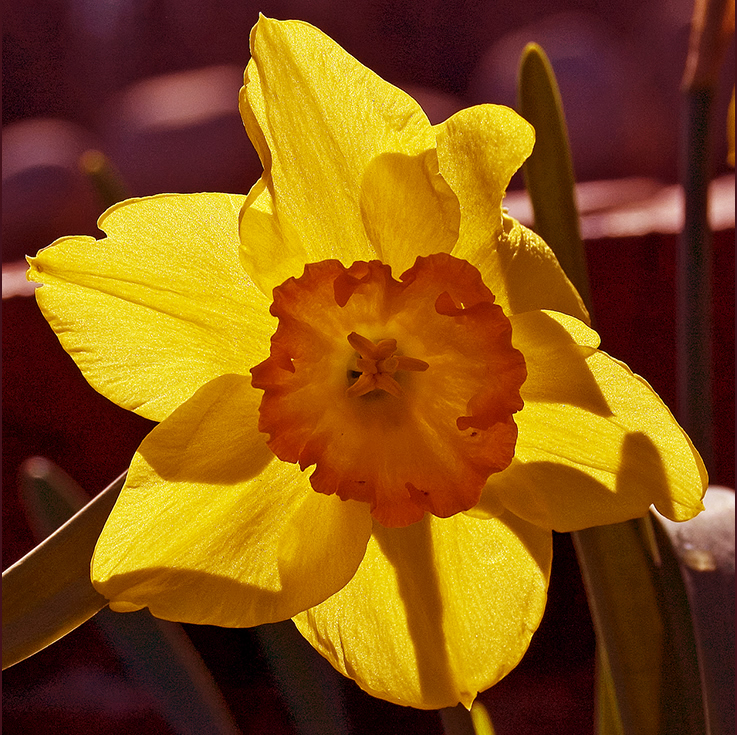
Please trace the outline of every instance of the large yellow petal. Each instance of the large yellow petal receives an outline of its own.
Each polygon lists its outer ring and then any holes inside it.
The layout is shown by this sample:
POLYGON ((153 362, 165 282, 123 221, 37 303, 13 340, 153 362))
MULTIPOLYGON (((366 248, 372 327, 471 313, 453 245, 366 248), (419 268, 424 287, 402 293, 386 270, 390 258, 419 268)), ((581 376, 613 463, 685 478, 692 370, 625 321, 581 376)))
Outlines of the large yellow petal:
POLYGON ((245 373, 268 355, 270 337, 276 324, 268 312, 269 302, 246 275, 239 262, 238 214, 245 197, 221 194, 161 195, 124 202, 105 212, 98 224, 109 236, 99 241, 89 237, 65 237, 30 259, 29 279, 44 284, 35 294, 44 315, 91 385, 115 403, 159 422, 209 380, 226 373, 245 373))
MULTIPOLYGON (((436 151, 431 150, 415 156, 398 153, 386 153, 378 156, 368 165, 360 191, 360 208, 365 232, 373 251, 365 254, 365 258, 377 258, 391 266, 396 279, 414 264, 417 257, 442 252, 449 253, 457 242, 460 218, 458 199, 438 172, 436 151)), ((275 210, 272 191, 262 178, 252 190, 240 214, 241 263, 264 294, 268 295, 290 277, 301 276, 305 264, 314 256, 302 244, 300 236, 285 218, 280 218, 275 210)))
MULTIPOLYGON (((265 171, 261 185, 270 190, 283 234, 287 230, 299 238, 299 243, 290 246, 290 250, 304 249, 308 263, 336 257, 347 266, 357 260, 367 260, 377 256, 365 231, 361 214, 361 187, 369 164, 380 154, 400 153, 413 157, 435 147, 435 134, 420 106, 408 95, 379 78, 312 25, 297 21, 280 22, 261 17, 251 34, 252 58, 248 65, 239 105, 247 131, 259 152, 265 171)), ((277 262, 281 252, 275 250, 270 261, 277 262)))
POLYGON ((707 479, 703 463, 690 442, 665 405, 646 382, 622 364, 597 349, 599 336, 579 321, 558 313, 531 312, 512 317, 514 346, 524 354, 529 376, 521 391, 526 406, 514 416, 519 430, 515 458, 509 468, 489 478, 476 514, 486 509, 493 515, 501 504, 532 523, 559 531, 569 531, 643 516, 651 504, 671 520, 686 520, 700 512, 707 479))
POLYGON ((539 237, 502 213, 502 200, 511 176, 531 153, 534 142, 534 131, 526 121, 509 108, 492 105, 482 105, 461 110, 444 123, 435 127, 440 173, 459 197, 461 210, 460 237, 452 255, 470 261, 480 270, 486 284, 508 314, 543 308, 564 312, 588 321, 588 316, 579 296, 561 268, 549 247, 539 237))
POLYGON ((414 157, 399 153, 385 153, 374 159, 367 168, 361 190, 361 207, 365 229, 380 260, 390 265, 396 278, 414 265, 416 258, 442 252, 450 253, 459 238, 460 210, 457 197, 439 173, 436 150, 430 150, 414 157))
POLYGON ((240 259, 242 266, 262 292, 271 300, 273 289, 291 277, 298 277, 302 275, 306 263, 311 262, 310 256, 302 244, 299 236, 291 227, 287 220, 278 218, 275 212, 272 191, 265 186, 262 178, 253 188, 240 214, 239 226, 241 246, 240 251, 240 259))
MULTIPOLYGON (((482 250, 476 256, 484 262, 479 268, 484 279, 498 283, 502 296, 496 300, 500 303, 506 302, 509 314, 520 313, 532 310, 547 309, 567 314, 590 324, 590 317, 581 297, 562 269, 550 247, 535 233, 512 218, 505 215, 503 219, 503 234, 497 243, 494 255, 482 250)), ((486 283, 495 294, 494 287, 486 283)))
POLYGON ((316 494, 297 466, 274 459, 257 427, 257 410, 261 395, 244 376, 227 375, 210 382, 148 435, 133 460, 125 487, 98 541, 92 564, 93 583, 115 610, 126 611, 148 606, 155 616, 170 620, 241 628, 285 619, 329 597, 350 580, 363 557, 372 526, 367 505, 316 494))
POLYGON ((509 514, 499 519, 479 520, 460 514, 447 519, 431 517, 404 529, 387 529, 376 525, 364 559, 354 578, 339 593, 295 618, 298 629, 339 671, 352 678, 369 694, 401 704, 428 709, 452 706, 460 702, 469 707, 478 692, 496 683, 518 663, 541 619, 545 605, 552 549, 550 532, 531 525, 509 514))

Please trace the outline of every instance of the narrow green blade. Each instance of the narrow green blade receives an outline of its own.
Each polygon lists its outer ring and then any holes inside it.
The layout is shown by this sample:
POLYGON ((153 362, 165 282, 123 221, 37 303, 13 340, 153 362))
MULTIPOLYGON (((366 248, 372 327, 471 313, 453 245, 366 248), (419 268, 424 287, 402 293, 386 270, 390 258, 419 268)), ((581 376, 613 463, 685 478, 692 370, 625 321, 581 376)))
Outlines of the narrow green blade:
POLYGON ((476 700, 472 706, 471 712, 471 716, 475 730, 476 735, 495 735, 493 724, 487 710, 480 701, 476 700))
POLYGON ((476 731, 471 714, 461 703, 453 707, 444 708, 440 710, 440 715, 445 735, 476 735, 476 731))
POLYGON ((460 704, 454 707, 450 707, 440 710, 441 719, 445 735, 494 735, 494 728, 490 717, 486 709, 478 699, 473 704, 470 711, 466 710, 464 706, 460 704))
POLYGON ((294 723, 298 735, 349 735, 350 728, 342 690, 341 676, 323 657, 319 655, 298 631, 291 620, 261 625, 253 629, 254 633, 267 660, 273 679, 294 723))
MULTIPOLYGON (((601 735, 694 735, 705 732, 704 708, 700 693, 693 629, 690 622, 688 603, 672 548, 656 544, 649 518, 582 530, 572 534, 587 591, 599 648, 598 671, 597 727, 601 735)), ((540 47, 531 43, 524 51, 520 67, 519 100, 521 114, 536 128, 536 146, 524 169, 526 184, 533 206, 536 231, 548 242, 592 313, 585 251, 580 235, 573 171, 560 95, 550 63, 540 47)))
POLYGON ((92 586, 89 574, 89 565, 95 545, 126 478, 124 473, 42 543, 5 571, 2 576, 3 627, 2 632, 2 665, 4 669, 32 655, 65 635, 93 616, 108 603, 92 586))
POLYGON ((684 732, 694 735, 706 732, 695 645, 687 600, 675 558, 667 546, 660 543, 654 557, 648 552, 649 542, 643 533, 649 526, 649 518, 583 530, 572 534, 584 578, 600 651, 598 717, 599 733, 623 733, 627 735, 680 735, 684 732))
POLYGON ((624 735, 611 673, 611 668, 605 658, 603 646, 598 645, 596 650, 595 671, 595 694, 596 732, 600 735, 624 735))
MULTIPOLYGON (((239 731, 215 682, 181 625, 155 618, 146 610, 130 613, 119 614, 103 607, 94 617, 95 623, 125 666, 127 673, 148 692, 157 709, 175 733, 198 735, 205 732, 221 735, 236 735, 239 731)), ((54 463, 42 457, 33 457, 23 463, 20 474, 21 495, 31 527, 39 542, 49 536, 87 503, 88 496, 70 476, 54 463)), ((84 568, 88 576, 89 559, 84 568)))
POLYGON ((79 161, 80 168, 88 178, 96 192, 102 206, 106 209, 130 196, 128 188, 117 170, 101 150, 91 149, 84 152, 79 161))
POLYGON ((581 237, 575 195, 575 183, 566 125, 558 86, 549 61, 543 50, 532 42, 524 49, 520 65, 518 102, 520 114, 535 127, 536 139, 534 150, 522 168, 534 213, 534 229, 554 251, 563 269, 571 280, 591 313, 591 302, 585 251, 581 237))
POLYGON ((89 497, 74 479, 53 462, 43 457, 35 456, 24 461, 19 471, 19 485, 21 498, 28 522, 36 542, 40 543, 57 530, 90 501, 89 497))
POLYGON ((657 515, 656 529, 661 529, 668 538, 660 541, 661 546, 670 545, 678 562, 689 603, 694 627, 703 696, 709 735, 727 735, 734 732, 735 714, 735 632, 734 628, 735 606, 735 494, 731 489, 711 486, 704 497, 705 511, 688 523, 675 523, 657 515))

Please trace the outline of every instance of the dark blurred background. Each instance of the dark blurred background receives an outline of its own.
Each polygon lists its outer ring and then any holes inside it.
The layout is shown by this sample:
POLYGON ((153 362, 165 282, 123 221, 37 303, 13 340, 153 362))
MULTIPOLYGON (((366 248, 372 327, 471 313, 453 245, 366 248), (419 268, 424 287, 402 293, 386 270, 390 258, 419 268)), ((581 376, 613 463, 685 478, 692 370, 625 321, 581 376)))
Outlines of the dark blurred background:
MULTIPOLYGON (((95 223, 104 206, 77 161, 90 147, 104 151, 134 196, 173 191, 247 192, 260 174, 260 164, 241 126, 236 99, 248 57, 248 34, 260 11, 271 17, 304 19, 318 26, 366 65, 415 96, 435 123, 467 105, 486 102, 514 105, 518 57, 527 41, 538 41, 549 54, 561 86, 578 181, 589 182, 579 191, 597 322, 604 348, 645 376, 675 411, 675 236, 680 226, 677 190, 680 92, 692 6, 691 0, 557 0, 522 2, 509 0, 267 0, 31 0, 3 5, 3 569, 32 548, 34 539, 18 498, 18 473, 23 461, 37 454, 55 461, 93 496, 122 471, 151 424, 110 404, 88 387, 43 320, 22 280, 22 258, 66 234, 100 235, 95 223)), ((5 672, 4 724, 7 733, 169 733, 173 731, 152 694, 134 681, 92 621, 47 650, 5 672)), ((593 734, 593 632, 570 538, 558 535, 547 615, 522 665, 482 698, 493 716, 498 735, 593 734)), ((713 171, 719 182, 714 241, 715 464, 711 481, 734 487, 734 178, 726 163, 726 107, 735 78, 731 46, 713 108, 713 171)), ((239 728, 245 733, 297 733, 261 640, 251 632, 184 626, 224 693, 239 728)), ((348 718, 354 733, 440 733, 440 718, 372 700, 347 681, 341 685, 348 718)), ((509 196, 512 213, 530 221, 523 198, 509 196)), ((510 188, 523 188, 518 175, 510 188)))

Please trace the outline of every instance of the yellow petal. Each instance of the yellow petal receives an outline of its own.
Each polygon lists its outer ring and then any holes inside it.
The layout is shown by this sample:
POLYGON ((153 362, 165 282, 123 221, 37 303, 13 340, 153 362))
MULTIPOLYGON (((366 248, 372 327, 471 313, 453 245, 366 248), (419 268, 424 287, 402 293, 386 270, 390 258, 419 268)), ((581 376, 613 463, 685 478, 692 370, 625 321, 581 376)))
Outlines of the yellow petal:
POLYGON ((365 557, 354 578, 339 593, 295 618, 298 629, 339 671, 352 678, 369 694, 401 704, 430 709, 452 706, 460 702, 469 708, 478 691, 488 688, 511 670, 523 655, 544 611, 552 550, 550 534, 508 514, 500 519, 479 520, 460 514, 447 519, 428 518, 405 529, 387 529, 376 524, 365 557))
POLYGON ((460 199, 461 219, 459 242, 451 254, 467 260, 478 268, 499 303, 508 314, 543 308, 557 310, 588 321, 586 311, 576 291, 562 270, 550 248, 536 235, 502 213, 502 200, 511 176, 531 153, 534 142, 534 131, 528 123, 508 107, 483 105, 462 110, 436 128, 440 173, 460 199))
POLYGON ((409 156, 399 153, 385 153, 374 159, 367 168, 361 190, 361 207, 366 231, 379 259, 390 265, 396 278, 413 266, 417 257, 443 252, 449 253, 455 245, 459 234, 460 214, 458 199, 439 173, 436 153, 433 149, 416 156, 409 156))
POLYGON ((124 202, 106 211, 98 224, 109 236, 99 241, 89 237, 65 237, 30 259, 29 279, 44 284, 35 294, 44 315, 91 385, 115 403, 159 422, 209 380, 225 373, 244 373, 268 355, 269 338, 276 324, 268 312, 269 302, 246 275, 239 262, 238 212, 245 197, 220 194, 166 195, 124 202))
MULTIPOLYGON (((508 216, 504 216, 504 233, 497 245, 495 253, 489 256, 479 268, 484 278, 498 282, 503 296, 496 299, 500 304, 504 298, 508 306, 509 313, 521 313, 532 310, 547 309, 567 314, 590 324, 590 318, 582 299, 562 269, 550 247, 535 233, 508 216)), ((484 258, 488 253, 479 253, 477 257, 484 258)), ((490 285, 493 293, 495 288, 490 285)))
POLYGON ((703 509, 701 501, 708 480, 700 457, 665 405, 646 382, 621 363, 596 349, 599 336, 579 321, 558 313, 531 312, 512 317, 514 346, 524 354, 529 376, 521 391, 526 406, 514 416, 519 430, 515 458, 509 468, 489 479, 476 513, 488 506, 490 516, 497 512, 499 503, 531 522, 560 532, 619 522, 644 515, 651 504, 671 520, 687 520, 703 509))
MULTIPOLYGON (((366 235, 373 249, 369 257, 378 258, 391 266, 396 278, 413 265, 418 256, 451 251, 458 238, 460 212, 457 198, 438 172, 435 150, 413 156, 397 153, 381 154, 368 165, 360 192, 360 208, 366 235)), ((290 277, 300 276, 306 263, 313 257, 303 245, 299 235, 286 219, 277 216, 271 191, 262 179, 252 190, 240 214, 241 264, 266 296, 290 277)))
POLYGON ((134 458, 125 487, 98 541, 92 564, 93 583, 115 610, 125 611, 147 606, 156 617, 178 621, 234 627, 244 627, 286 619, 335 593, 352 577, 365 552, 372 522, 366 505, 319 495, 311 490, 307 477, 295 466, 275 459, 256 428, 259 394, 243 376, 227 375, 210 382, 147 436, 134 458))
MULTIPOLYGON (((299 21, 280 22, 261 17, 251 34, 251 56, 239 102, 246 129, 260 154, 265 171, 262 185, 271 190, 282 229, 294 232, 301 239, 292 249, 304 248, 309 262, 337 257, 345 264, 377 257, 363 227, 360 205, 361 186, 369 163, 382 153, 399 152, 412 157, 435 147, 435 136, 423 111, 411 97, 379 78, 314 27, 299 21)), ((276 261, 281 253, 274 251, 272 261, 276 261)))
POLYGON ((240 263, 265 296, 271 299, 273 289, 289 278, 301 276, 306 263, 310 262, 310 257, 302 244, 299 236, 286 220, 278 218, 274 210, 274 204, 271 190, 265 187, 262 179, 253 187, 240 214, 239 227, 241 245, 240 250, 240 263))

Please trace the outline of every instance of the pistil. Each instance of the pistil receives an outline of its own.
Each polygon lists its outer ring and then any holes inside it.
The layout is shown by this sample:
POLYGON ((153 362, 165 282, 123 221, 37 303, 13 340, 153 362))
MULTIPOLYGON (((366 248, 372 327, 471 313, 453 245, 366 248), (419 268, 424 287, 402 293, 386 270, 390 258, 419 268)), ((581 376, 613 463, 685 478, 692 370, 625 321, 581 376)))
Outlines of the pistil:
POLYGON ((365 395, 377 388, 397 397, 402 394, 402 387, 393 376, 398 371, 426 371, 430 365, 423 360, 402 356, 396 356, 397 342, 393 339, 382 339, 377 344, 353 331, 347 338, 351 346, 359 353, 360 357, 356 362, 357 370, 362 373, 355 382, 347 388, 346 393, 347 397, 357 397, 365 395))

